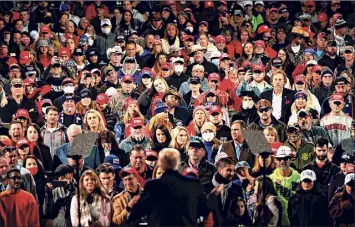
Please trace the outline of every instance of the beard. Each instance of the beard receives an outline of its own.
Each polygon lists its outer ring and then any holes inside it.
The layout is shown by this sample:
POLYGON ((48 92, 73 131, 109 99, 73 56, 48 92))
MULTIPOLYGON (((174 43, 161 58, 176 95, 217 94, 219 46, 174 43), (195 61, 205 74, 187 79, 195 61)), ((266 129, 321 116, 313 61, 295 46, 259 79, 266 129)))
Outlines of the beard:
POLYGON ((316 158, 321 161, 322 161, 326 160, 327 156, 328 155, 316 155, 316 158))

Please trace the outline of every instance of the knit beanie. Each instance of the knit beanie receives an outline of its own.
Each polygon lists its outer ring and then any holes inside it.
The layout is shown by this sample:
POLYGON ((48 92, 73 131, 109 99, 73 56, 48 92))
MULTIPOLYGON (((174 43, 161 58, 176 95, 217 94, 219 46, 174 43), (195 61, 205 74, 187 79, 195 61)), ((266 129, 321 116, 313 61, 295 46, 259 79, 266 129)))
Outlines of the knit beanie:
POLYGON ((344 27, 347 27, 348 25, 346 21, 342 18, 341 17, 337 19, 335 25, 335 29, 340 29, 344 27))
POLYGON ((201 133, 205 131, 205 130, 209 130, 213 131, 216 136, 216 130, 217 130, 215 125, 211 122, 205 122, 202 126, 200 132, 201 130, 201 133))
POLYGON ((194 107, 193 113, 193 117, 195 115, 196 111, 200 110, 204 112, 207 117, 207 112, 205 107, 200 105, 198 106, 194 107))
POLYGON ((333 71, 332 73, 331 69, 327 68, 323 70, 321 74, 321 78, 322 77, 327 74, 329 74, 333 76, 333 71))

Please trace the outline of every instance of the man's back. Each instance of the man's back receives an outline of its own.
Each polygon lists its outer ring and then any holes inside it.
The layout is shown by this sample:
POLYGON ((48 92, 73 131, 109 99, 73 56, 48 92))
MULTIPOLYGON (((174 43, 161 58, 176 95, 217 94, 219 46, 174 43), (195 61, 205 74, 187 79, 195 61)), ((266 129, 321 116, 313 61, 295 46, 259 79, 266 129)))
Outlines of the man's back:
POLYGON ((146 183, 144 191, 141 198, 133 208, 128 220, 131 221, 136 220, 145 215, 148 215, 148 226, 194 226, 198 225, 197 219, 201 216, 205 216, 206 212, 205 198, 202 189, 201 185, 198 179, 182 176, 176 171, 167 170, 160 179, 153 180, 146 183))

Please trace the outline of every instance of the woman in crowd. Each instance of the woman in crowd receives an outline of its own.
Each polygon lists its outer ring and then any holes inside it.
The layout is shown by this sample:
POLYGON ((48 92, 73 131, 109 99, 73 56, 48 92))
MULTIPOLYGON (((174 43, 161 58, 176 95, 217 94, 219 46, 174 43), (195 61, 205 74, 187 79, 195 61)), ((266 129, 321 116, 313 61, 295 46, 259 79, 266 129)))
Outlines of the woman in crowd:
MULTIPOLYGON (((167 63, 168 58, 166 54, 167 53, 162 52, 158 52, 156 55, 154 64, 152 68, 152 72, 158 77, 162 76, 162 64, 163 66, 166 62, 167 63)), ((155 47, 155 46, 159 44, 156 44, 160 42, 160 41, 155 40, 153 46, 153 51, 155 47)))
POLYGON ((199 45, 204 49, 206 49, 206 51, 205 55, 206 59, 210 60, 211 58, 211 53, 214 52, 218 52, 218 50, 214 44, 209 41, 209 37, 207 33, 200 33, 198 43, 199 41, 199 45))
POLYGON ((80 100, 76 105, 76 111, 83 117, 84 117, 88 110, 99 110, 96 103, 92 99, 91 91, 88 89, 82 89, 80 93, 80 100))
POLYGON ((37 50, 38 48, 37 55, 37 60, 42 63, 44 68, 47 68, 51 62, 52 56, 49 52, 49 44, 47 40, 39 40, 39 42, 37 44, 37 50))
POLYGON ((50 153, 50 148, 46 145, 43 143, 43 139, 40 132, 40 128, 37 124, 31 123, 33 124, 29 124, 24 133, 25 133, 26 138, 29 140, 30 144, 29 143, 30 147, 31 154, 32 154, 43 163, 44 169, 47 171, 52 171, 52 163, 53 165, 52 157, 50 153))
POLYGON ((256 178, 254 190, 254 194, 256 194, 257 202, 255 206, 254 211, 253 225, 258 226, 265 226, 263 225, 272 226, 280 226, 282 217, 282 208, 281 203, 274 188, 274 184, 270 178, 266 176, 265 178, 262 176, 256 178), (264 200, 266 208, 264 207, 264 200))
POLYGON ((124 125, 125 137, 128 137, 131 133, 131 129, 130 125, 132 120, 136 118, 140 118, 144 120, 144 116, 142 114, 139 109, 139 106, 137 101, 133 99, 126 99, 125 106, 126 111, 125 112, 123 119, 124 125))
POLYGON ((253 166, 251 175, 255 178, 256 178, 263 175, 265 172, 265 175, 269 175, 273 173, 273 172, 276 168, 276 163, 274 155, 268 155, 265 159, 263 156, 259 155, 257 155, 253 166), (264 161, 266 165, 266 170, 264 167, 264 161))
POLYGON ((122 13, 122 18, 119 24, 116 28, 114 32, 114 33, 118 34, 122 34, 126 36, 130 34, 133 31, 135 31, 139 33, 142 25, 141 26, 141 22, 134 18, 134 17, 131 11, 129 10, 124 10, 122 13))
POLYGON ((165 148, 169 147, 169 145, 172 139, 171 137, 170 130, 163 124, 159 124, 152 133, 152 138, 153 142, 152 149, 153 150, 158 152, 165 148))
POLYGON ((215 162, 215 158, 217 154, 222 143, 216 136, 217 130, 216 126, 212 123, 210 122, 206 122, 202 125, 201 130, 201 134, 202 140, 205 146, 206 150, 206 159, 209 161, 213 163, 215 162))
POLYGON ((203 124, 209 120, 209 115, 207 112, 205 107, 201 105, 202 106, 196 106, 193 111, 193 119, 190 123, 187 128, 188 131, 190 136, 202 136, 201 128, 203 124))
POLYGON ((152 179, 157 179, 162 178, 160 177, 164 174, 164 170, 163 169, 158 166, 160 165, 156 165, 153 170, 152 177, 152 179))
POLYGON ((172 23, 168 23, 170 24, 167 24, 164 35, 166 36, 162 39, 162 42, 163 52, 167 54, 170 54, 170 48, 173 47, 179 48, 180 46, 180 40, 178 35, 179 33, 179 31, 176 25, 172 23))
POLYGON ((176 149, 180 152, 181 158, 181 160, 185 160, 187 157, 187 152, 190 141, 190 138, 188 132, 186 128, 182 126, 176 126, 172 131, 172 139, 170 145, 171 148, 175 148, 176 149))
POLYGON ((89 131, 98 133, 103 132, 107 130, 106 126, 101 114, 97 111, 93 109, 91 109, 85 114, 83 124, 84 125, 83 128, 84 131, 89 132, 89 131))
POLYGON ((99 178, 94 171, 90 170, 86 170, 81 176, 79 181, 80 197, 80 219, 79 221, 78 209, 78 195, 75 195, 71 201, 70 212, 71 221, 73 226, 79 226, 79 222, 81 226, 97 225, 100 226, 109 226, 111 222, 112 209, 112 205, 109 196, 105 192, 105 190, 101 183, 99 178))
POLYGON ((248 213, 245 201, 240 197, 237 197, 231 201, 228 212, 227 217, 224 219, 223 226, 250 226, 252 225, 252 221, 248 213))
MULTIPOLYGON (((43 218, 43 206, 45 206, 44 202, 46 193, 45 192, 46 179, 45 170, 42 164, 36 157, 32 155, 28 155, 24 160, 23 167, 27 169, 31 174, 36 184, 36 188, 39 206, 39 210, 40 218, 43 218)), ((43 223, 44 220, 41 220, 41 223, 43 223)))

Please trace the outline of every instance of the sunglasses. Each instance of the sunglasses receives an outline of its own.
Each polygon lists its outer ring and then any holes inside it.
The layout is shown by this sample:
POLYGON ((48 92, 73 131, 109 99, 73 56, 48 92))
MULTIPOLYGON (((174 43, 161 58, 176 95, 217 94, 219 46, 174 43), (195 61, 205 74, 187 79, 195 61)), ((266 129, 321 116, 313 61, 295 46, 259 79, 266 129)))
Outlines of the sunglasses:
POLYGON ((142 129, 144 127, 140 126, 135 126, 137 127, 133 127, 133 129, 138 130, 138 129, 142 129))
POLYGON ((260 113, 268 112, 270 109, 271 108, 262 108, 258 110, 260 113))
POLYGON ((345 54, 352 54, 353 52, 349 50, 344 51, 345 54))
POLYGON ((211 80, 211 83, 215 83, 216 84, 220 82, 217 80, 211 80))
POLYGON ((340 101, 333 101, 333 105, 334 104, 338 106, 342 104, 342 102, 340 101))
POLYGON ((16 150, 16 148, 12 147, 8 147, 4 149, 4 152, 12 152, 16 150))
POLYGON ((123 81, 123 83, 130 84, 134 83, 131 81, 123 81))
POLYGON ((189 83, 195 85, 201 84, 200 83, 194 81, 192 82, 189 83))
POLYGON ((44 32, 40 33, 43 35, 50 34, 48 32, 44 32))
POLYGON ((284 157, 282 158, 276 158, 277 161, 283 161, 281 160, 285 161, 288 161, 289 159, 289 157, 284 157))
POLYGON ((16 88, 22 88, 24 86, 21 84, 14 84, 13 87, 16 88))
POLYGON ((259 70, 255 70, 257 71, 253 71, 253 73, 257 74, 261 74, 263 72, 259 70))
POLYGON ((211 116, 217 116, 221 114, 217 112, 216 112, 212 113, 211 112, 211 116))

